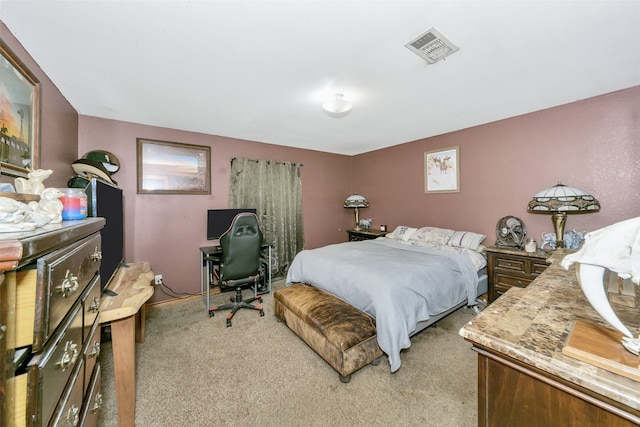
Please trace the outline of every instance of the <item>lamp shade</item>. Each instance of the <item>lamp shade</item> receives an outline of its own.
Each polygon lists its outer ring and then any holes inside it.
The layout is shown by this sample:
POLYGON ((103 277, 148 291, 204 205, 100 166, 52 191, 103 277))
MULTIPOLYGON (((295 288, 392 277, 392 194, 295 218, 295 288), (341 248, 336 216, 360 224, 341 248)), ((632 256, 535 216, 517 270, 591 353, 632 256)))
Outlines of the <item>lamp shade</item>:
POLYGON ((347 208, 359 208, 368 207, 369 205, 368 201, 364 196, 357 194, 353 194, 346 199, 344 203, 344 207, 347 208))
POLYGON ((364 196, 357 194, 353 194, 346 199, 344 203, 344 208, 354 208, 355 222, 355 226, 353 229, 357 231, 361 230, 362 228, 359 223, 359 208, 363 208, 369 206, 368 200, 364 196))
POLYGON ((568 213, 586 213, 599 211, 600 207, 600 203, 593 196, 582 190, 559 183, 556 185, 536 193, 528 205, 529 212, 538 213, 547 213, 552 214, 552 221, 556 235, 555 247, 560 248, 564 247, 564 228, 568 213))
POLYGON ((583 190, 568 186, 560 183, 556 185, 536 193, 528 205, 528 211, 555 212, 567 212, 567 213, 583 211, 589 211, 594 212, 600 210, 600 203, 594 197, 583 190))
POLYGON ((345 96, 341 93, 335 93, 326 100, 322 105, 323 109, 328 113, 333 114, 342 114, 347 113, 353 107, 353 103, 343 97, 345 96))

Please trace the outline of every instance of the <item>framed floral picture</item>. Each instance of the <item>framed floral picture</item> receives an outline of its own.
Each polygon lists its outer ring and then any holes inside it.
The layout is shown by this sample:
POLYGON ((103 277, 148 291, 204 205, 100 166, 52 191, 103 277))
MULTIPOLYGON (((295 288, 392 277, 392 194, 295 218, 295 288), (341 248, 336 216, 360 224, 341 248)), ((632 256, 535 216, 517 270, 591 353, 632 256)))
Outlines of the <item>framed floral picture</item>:
POLYGON ((460 192, 459 147, 456 146, 427 152, 424 153, 425 193, 445 193, 460 192))
POLYGON ((26 177, 29 171, 39 169, 39 105, 40 83, 35 77, 13 53, 1 39, 0 42, 0 174, 21 177, 26 177))
POLYGON ((138 138, 137 143, 137 194, 211 194, 211 162, 210 147, 204 146, 138 138))

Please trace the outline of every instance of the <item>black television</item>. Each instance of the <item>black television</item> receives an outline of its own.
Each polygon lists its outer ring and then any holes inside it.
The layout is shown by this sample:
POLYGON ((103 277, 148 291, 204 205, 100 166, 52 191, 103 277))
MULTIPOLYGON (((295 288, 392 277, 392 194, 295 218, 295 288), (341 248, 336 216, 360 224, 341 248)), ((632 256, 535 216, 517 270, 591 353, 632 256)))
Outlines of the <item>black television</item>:
POLYGON ((100 269, 101 286, 103 290, 112 278, 120 265, 124 260, 124 209, 123 190, 115 186, 95 178, 89 179, 77 176, 69 180, 68 187, 83 188, 87 196, 87 215, 91 217, 105 217, 106 223, 101 232, 102 257, 100 269))
POLYGON ((247 212, 256 214, 257 210, 254 208, 239 208, 237 209, 211 209, 207 211, 207 240, 212 240, 219 239, 224 232, 228 230, 234 217, 239 213, 243 213, 247 212))

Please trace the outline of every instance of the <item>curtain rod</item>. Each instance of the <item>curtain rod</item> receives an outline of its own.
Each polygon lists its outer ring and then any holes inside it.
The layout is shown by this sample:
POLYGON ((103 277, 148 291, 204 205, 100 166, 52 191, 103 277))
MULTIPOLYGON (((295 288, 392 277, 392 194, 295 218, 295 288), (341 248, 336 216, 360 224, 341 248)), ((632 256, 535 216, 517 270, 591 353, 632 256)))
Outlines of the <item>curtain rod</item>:
MULTIPOLYGON (((294 165, 305 166, 301 163, 296 163, 280 161, 264 160, 261 161, 266 161, 267 163, 286 164, 292 164, 294 165)), ((246 158, 246 160, 254 162, 258 162, 262 160, 250 159, 246 158)), ((231 158, 231 162, 239 158, 234 157, 231 158)))

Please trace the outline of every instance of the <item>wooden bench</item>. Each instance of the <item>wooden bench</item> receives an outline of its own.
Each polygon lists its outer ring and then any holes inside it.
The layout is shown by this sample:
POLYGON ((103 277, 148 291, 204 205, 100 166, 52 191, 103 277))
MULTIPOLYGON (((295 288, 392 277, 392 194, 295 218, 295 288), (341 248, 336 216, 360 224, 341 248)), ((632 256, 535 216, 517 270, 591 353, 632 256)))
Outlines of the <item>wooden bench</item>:
POLYGON ((144 342, 145 324, 145 303, 154 293, 153 283, 154 275, 148 262, 138 262, 124 266, 120 266, 113 278, 106 287, 117 294, 113 296, 103 294, 100 309, 100 322, 103 326, 111 325, 112 348, 118 418, 118 427, 133 427, 135 423, 135 404, 136 400, 135 373, 135 342, 144 342))
POLYGON ((345 383, 350 381, 351 374, 369 363, 378 364, 383 353, 377 342, 375 319, 328 293, 305 284, 295 284, 278 290, 274 293, 276 317, 283 322, 321 357, 338 372, 340 381, 345 383))

